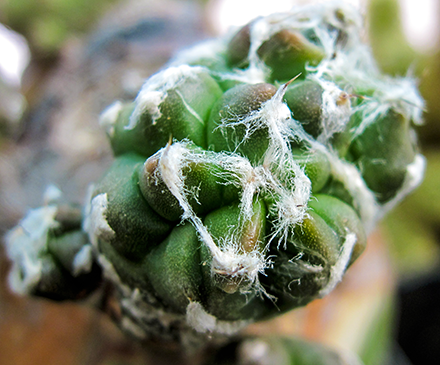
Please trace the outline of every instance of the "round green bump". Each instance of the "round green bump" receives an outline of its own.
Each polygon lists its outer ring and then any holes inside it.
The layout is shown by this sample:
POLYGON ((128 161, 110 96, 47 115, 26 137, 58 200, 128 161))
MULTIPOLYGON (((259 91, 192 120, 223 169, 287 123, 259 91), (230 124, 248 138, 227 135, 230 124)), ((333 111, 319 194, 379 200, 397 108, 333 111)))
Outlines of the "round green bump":
POLYGON ((260 84, 252 84, 238 85, 227 91, 224 94, 213 107, 207 128, 207 138, 208 146, 217 152, 226 151, 235 151, 248 158, 253 163, 259 163, 269 144, 268 133, 267 128, 261 128, 254 132, 248 139, 244 140, 246 133, 246 126, 242 124, 234 126, 227 126, 228 121, 239 121, 243 119, 251 113, 259 110, 263 103, 271 99, 275 94, 277 90, 274 85, 262 83, 260 84), (226 124, 222 127, 222 123, 226 124))
POLYGON ((305 305, 316 298, 329 281, 330 275, 330 267, 336 262, 340 249, 340 236, 328 225, 326 221, 313 211, 310 211, 308 217, 295 227, 284 248, 282 243, 275 242, 272 246, 281 245, 279 248, 273 247, 269 253, 273 258, 273 266, 266 270, 266 276, 262 278, 263 284, 268 292, 278 298, 277 303, 281 311, 305 305))
POLYGON ((271 70, 271 80, 282 82, 286 82, 300 74, 303 79, 306 75, 305 65, 316 66, 324 57, 324 52, 322 48, 311 42, 299 32, 294 30, 283 29, 271 37, 261 45, 257 52, 259 56, 271 70))
POLYGON ((164 239, 171 229, 170 223, 165 220, 156 213, 148 204, 142 195, 138 183, 138 175, 137 170, 146 159, 141 156, 132 154, 128 154, 117 158, 103 179, 97 186, 93 195, 96 196, 102 193, 106 194, 108 199, 107 208, 105 212, 105 218, 108 224, 114 232, 114 236, 109 243, 121 254, 135 261, 142 259, 151 249, 164 239))
POLYGON ((369 188, 375 192, 380 202, 385 202, 394 197, 402 185, 406 175, 408 165, 413 162, 416 154, 415 143, 410 121, 401 114, 391 110, 384 116, 378 119, 373 123, 358 137, 353 142, 350 148, 350 154, 352 159, 358 166, 369 188))
POLYGON ((201 72, 196 79, 188 78, 180 85, 167 91, 167 96, 164 101, 160 104, 161 117, 153 122, 152 117, 147 111, 140 117, 139 126, 142 130, 145 139, 144 143, 148 148, 148 156, 153 154, 159 149, 165 146, 171 137, 177 140, 189 139, 197 145, 202 147, 206 146, 205 136, 206 122, 214 102, 222 95, 222 91, 219 86, 211 76, 207 73, 201 72))
POLYGON ((173 222, 179 220, 183 213, 183 211, 178 200, 170 191, 161 177, 158 169, 158 165, 160 161, 160 157, 155 154, 147 159, 143 165, 139 167, 138 171, 139 181, 139 187, 142 194, 152 209, 162 217, 173 222))
POLYGON ((323 89, 317 82, 309 80, 299 82, 293 83, 288 87, 284 96, 284 99, 292 113, 292 117, 296 120, 300 122, 306 132, 313 136, 315 138, 322 132, 322 124, 321 120, 322 114, 322 97, 323 89))
POLYGON ((227 59, 229 67, 246 68, 248 65, 248 55, 250 47, 250 32, 251 24, 247 24, 247 25, 241 28, 233 37, 228 44, 227 51, 227 59))
POLYGON ((312 193, 316 193, 320 191, 326 184, 330 176, 331 172, 331 168, 330 163, 327 157, 324 153, 318 151, 308 152, 304 152, 300 150, 293 150, 293 156, 295 161, 304 169, 306 176, 310 179, 312 187, 312 193))
MULTIPOLYGON (((190 162, 182 168, 183 188, 187 195, 188 203, 197 215, 204 215, 215 209, 238 200, 239 196, 239 189, 232 184, 228 184, 220 177, 225 171, 221 169, 213 163, 207 162, 190 162)), ((171 192, 165 183, 159 171, 160 156, 154 154, 138 169, 139 185, 142 194, 150 206, 161 216, 171 221, 178 221, 183 214, 183 210, 178 200, 171 192)))
MULTIPOLYGON (((265 301, 258 295, 258 291, 251 288, 251 284, 243 275, 216 271, 211 271, 212 254, 204 244, 201 248, 202 271, 207 295, 207 301, 206 305, 209 312, 223 320, 235 320, 261 317, 266 314, 269 308, 265 306, 265 301)), ((228 245, 235 244, 239 253, 244 254, 254 251, 264 252, 265 248, 266 220, 266 208, 262 200, 256 200, 253 205, 253 214, 251 219, 240 226, 241 216, 239 207, 235 205, 221 208, 213 212, 206 217, 204 222, 217 245, 223 249, 228 245), (236 242, 230 242, 231 234, 234 230, 236 242)))
POLYGON ((184 225, 175 227, 166 239, 147 256, 144 262, 147 268, 148 276, 156 294, 162 300, 165 305, 170 307, 178 313, 185 313, 186 308, 190 301, 200 301, 200 292, 202 288, 202 280, 200 258, 199 252, 200 244, 195 228, 189 223, 185 223, 184 225))
MULTIPOLYGON (((113 133, 110 137, 116 155, 126 152, 132 151, 148 157, 152 155, 167 144, 171 138, 178 140, 191 139, 196 145, 204 147, 206 143, 205 137, 206 123, 213 104, 222 94, 222 90, 215 80, 206 71, 198 72, 197 77, 187 77, 175 87, 166 90, 166 95, 163 101, 157 106, 160 111, 160 117, 153 119, 153 115, 147 110, 143 112, 133 126, 129 127, 132 115, 127 117, 125 107, 120 114, 113 133)), ((165 91, 157 91, 162 93, 165 91)))
POLYGON ((349 264, 352 264, 360 255, 364 250, 366 246, 366 234, 363 225, 354 209, 339 199, 329 195, 321 194, 316 194, 309 202, 309 207, 322 218, 326 221, 326 222, 342 239, 341 245, 348 234, 353 233, 356 235, 356 242, 354 246, 349 264))

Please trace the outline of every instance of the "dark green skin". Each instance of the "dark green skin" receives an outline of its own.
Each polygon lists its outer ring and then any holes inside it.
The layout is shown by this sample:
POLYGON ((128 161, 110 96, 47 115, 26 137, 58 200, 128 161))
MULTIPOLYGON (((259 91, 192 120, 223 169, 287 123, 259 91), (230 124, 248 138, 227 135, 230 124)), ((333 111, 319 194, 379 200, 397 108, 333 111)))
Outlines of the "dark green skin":
MULTIPOLYGON (((243 294, 240 290, 250 284, 246 282, 234 282, 234 278, 229 277, 218 273, 213 275, 210 268, 212 259, 211 254, 205 245, 201 245, 202 274, 204 279, 207 297, 206 306, 207 310, 221 320, 227 320, 231 321, 247 319, 260 318, 266 315, 273 308, 267 306, 266 300, 254 292, 243 294), (237 287, 235 292, 228 290, 232 284, 237 283, 237 287)), ((230 229, 235 229, 240 219, 240 211, 237 205, 230 206, 221 208, 211 213, 205 218, 204 222, 219 247, 223 247, 220 239, 228 233, 230 229)), ((257 246, 257 250, 263 250, 265 243, 264 237, 266 233, 266 207, 262 200, 256 200, 253 205, 254 211, 254 219, 261 228, 257 246)), ((247 234, 245 226, 243 235, 247 234)), ((242 251, 249 249, 245 246, 242 251)))
POLYGON ((261 45, 257 52, 259 56, 271 70, 270 80, 273 82, 277 81, 283 83, 288 81, 295 77, 299 76, 304 79, 307 73, 305 67, 306 65, 315 66, 324 58, 324 52, 322 48, 311 42, 298 31, 284 29, 275 34, 261 45))
POLYGON ((56 257, 55 257, 50 254, 41 257, 42 265, 42 272, 37 285, 33 290, 32 295, 38 296, 58 301, 71 300, 80 300, 97 288, 101 280, 101 270, 95 265, 93 266, 93 270, 87 274, 74 277, 67 269, 60 265, 56 257))
MULTIPOLYGON (((331 169, 330 164, 327 157, 321 152, 317 151, 309 152, 298 149, 293 149, 292 151, 295 162, 299 164, 303 168, 305 173, 310 180, 311 181, 312 193, 316 194, 324 187, 328 180, 330 176, 331 169)), ((291 187, 290 184, 285 183, 287 187, 291 187)))
POLYGON ((168 237, 156 248, 147 256, 144 262, 147 268, 148 276, 152 284, 156 296, 161 299, 163 303, 177 313, 185 313, 186 308, 190 301, 201 301, 203 289, 202 271, 200 255, 200 243, 198 240, 197 234, 193 226, 189 222, 180 226, 176 226, 168 237))
POLYGON ((188 78, 178 87, 168 90, 166 98, 159 106, 162 115, 153 123, 152 117, 147 111, 142 114, 138 123, 131 129, 125 128, 129 124, 130 112, 130 106, 125 109, 117 122, 114 136, 110 137, 115 156, 127 152, 132 151, 147 157, 151 156, 168 143, 171 139, 180 140, 187 138, 200 147, 206 147, 206 122, 214 102, 222 95, 222 90, 215 80, 207 73, 201 73, 197 79, 188 78), (186 107, 185 102, 200 116, 201 120, 195 117, 186 107))
POLYGON ((358 137, 351 144, 348 158, 355 162, 361 172, 364 179, 368 186, 376 195, 379 202, 385 202, 393 198, 402 185, 407 171, 407 166, 414 161, 416 153, 415 143, 409 120, 405 118, 400 114, 391 110, 385 116, 381 117, 371 125, 358 137))
POLYGON ((301 226, 294 230, 292 237, 290 237, 284 250, 283 243, 278 243, 282 246, 278 249, 275 244, 269 253, 274 255, 274 263, 273 268, 266 271, 267 276, 262 278, 262 282, 269 294, 277 298, 276 304, 280 311, 286 311, 293 307, 297 307, 304 306, 317 297, 319 290, 325 286, 329 279, 329 273, 330 265, 334 262, 339 243, 339 238, 336 234, 323 220, 318 214, 311 212, 310 217, 304 220, 301 226), (316 273, 305 273, 295 260, 300 258, 306 261, 310 264, 323 266, 323 271, 316 273))
POLYGON ((145 161, 144 157, 134 154, 126 154, 117 158, 94 192, 94 196, 103 193, 107 193, 108 205, 106 213, 107 222, 115 233, 115 237, 109 240, 111 244, 120 254, 133 260, 141 260, 147 253, 167 236, 171 230, 172 225, 161 217, 151 208, 143 197, 138 185, 138 181, 137 168, 145 161))
POLYGON ((324 194, 316 194, 309 202, 309 207, 323 218, 326 223, 334 230, 339 237, 345 237, 348 231, 356 234, 357 241, 353 249, 353 251, 349 265, 350 265, 358 258, 365 248, 367 239, 363 225, 358 215, 352 207, 335 197, 324 194))
MULTIPOLYGON (((295 77, 305 78, 307 72, 304 65, 316 66, 324 57, 324 52, 321 46, 314 43, 298 31, 284 29, 270 37, 267 41, 263 42, 257 51, 258 57, 268 66, 271 71, 268 81, 282 83, 286 82, 295 77)), ((249 66, 248 54, 250 47, 250 29, 253 24, 248 24, 237 32, 228 44, 227 49, 227 59, 229 67, 243 69, 249 66)))
POLYGON ((328 195, 318 194, 311 198, 309 204, 310 208, 309 217, 305 218, 301 224, 296 226, 292 235, 287 241, 285 249, 282 243, 274 242, 269 253, 275 256, 273 268, 266 270, 267 276, 262 277, 262 281, 268 292, 278 298, 277 305, 281 311, 305 305, 316 298, 320 290, 328 283, 331 267, 335 264, 344 243, 348 231, 356 234, 357 240, 352 253, 349 265, 359 256, 366 246, 366 238, 362 224, 355 211, 349 206, 338 199, 328 195), (298 263, 299 258, 310 264, 322 266, 323 271, 315 273, 308 273, 303 271, 298 263))
POLYGON ((78 227, 76 230, 72 230, 67 232, 60 235, 52 236, 48 241, 48 249, 51 254, 56 257, 61 266, 65 269, 71 273, 73 273, 73 263, 75 256, 81 249, 85 245, 89 243, 88 235, 78 227))
POLYGON ((245 126, 241 125, 234 127, 228 127, 224 129, 218 128, 224 119, 235 119, 243 118, 251 112, 259 109, 263 103, 271 99, 277 90, 272 84, 245 84, 236 86, 226 91, 220 99, 214 104, 207 126, 207 143, 209 148, 217 152, 226 151, 235 151, 242 155, 247 157, 253 164, 258 164, 261 160, 269 144, 267 128, 263 128, 256 131, 249 140, 245 141, 236 149, 238 143, 242 141, 246 131, 245 126))
POLYGON ((246 68, 248 65, 248 59, 247 59, 250 47, 250 32, 251 24, 248 24, 240 29, 234 36, 228 44, 226 56, 229 67, 246 68))
POLYGON ((316 139, 322 130, 321 120, 322 112, 322 95, 323 89, 316 81, 306 80, 291 84, 292 85, 288 87, 284 96, 285 101, 292 113, 292 117, 301 123, 305 131, 316 139))
MULTIPOLYGON (((213 164, 203 163, 192 163, 183 169, 182 173, 185 177, 184 184, 185 189, 190 190, 197 189, 198 193, 197 199, 191 196, 189 202, 195 213, 199 215, 203 215, 224 205, 227 205, 239 199, 239 189, 230 183, 226 184, 219 176, 222 171, 219 167, 213 164)), ((148 203, 159 215, 168 220, 175 222, 181 219, 183 211, 178 201, 170 191, 162 179, 156 181, 154 174, 157 169, 158 157, 152 155, 146 163, 147 168, 143 165, 138 169, 139 183, 140 189, 144 197, 148 203)))

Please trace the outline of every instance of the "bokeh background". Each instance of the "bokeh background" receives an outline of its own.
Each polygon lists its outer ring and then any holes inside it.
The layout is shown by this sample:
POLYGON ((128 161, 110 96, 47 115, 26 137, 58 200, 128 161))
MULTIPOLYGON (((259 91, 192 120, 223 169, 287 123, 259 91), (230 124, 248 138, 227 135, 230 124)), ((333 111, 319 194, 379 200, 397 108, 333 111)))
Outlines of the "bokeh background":
MULTIPOLYGON (((256 16, 289 9, 293 4, 311 2, 290 0, 253 1, 248 0, 0 0, 0 232, 2 236, 30 209, 41 205, 44 191, 49 184, 56 184, 71 202, 83 203, 88 184, 99 179, 112 160, 110 149, 97 121, 100 112, 115 99, 133 99, 145 78, 158 70, 179 50, 243 24, 256 16)), ((418 129, 421 147, 428 161, 424 183, 391 213, 370 238, 367 252, 349 271, 346 280, 328 297, 274 321, 251 327, 248 331, 253 334, 275 333, 312 339, 333 347, 358 354, 367 365, 394 364, 400 365, 437 364, 440 357, 440 27, 440 3, 436 0, 352 0, 360 6, 366 17, 365 39, 369 41, 381 69, 394 76, 414 75, 419 81, 420 91, 426 101, 425 124, 418 129)), ((11 293, 7 287, 8 261, 0 246, 0 364, 45 364, 86 365, 172 363, 173 359, 152 349, 145 350, 122 335, 109 320, 86 303, 57 303, 35 298, 21 298, 11 293)))

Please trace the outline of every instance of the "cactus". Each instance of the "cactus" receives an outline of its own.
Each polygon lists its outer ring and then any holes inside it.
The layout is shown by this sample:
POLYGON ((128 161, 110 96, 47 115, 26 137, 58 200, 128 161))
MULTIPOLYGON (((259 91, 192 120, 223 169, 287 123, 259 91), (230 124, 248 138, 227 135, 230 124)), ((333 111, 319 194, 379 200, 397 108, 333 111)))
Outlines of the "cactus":
MULTIPOLYGON (((101 266, 104 277, 116 286, 121 309, 118 321, 122 328, 138 338, 180 342, 186 347, 216 335, 231 335, 248 324, 304 305, 331 292, 365 248, 366 238, 381 217, 421 182, 425 160, 418 152, 414 126, 421 123, 423 103, 411 78, 394 79, 379 73, 368 47, 361 39, 362 20, 356 11, 348 5, 331 4, 296 8, 291 12, 259 18, 235 32, 180 53, 164 68, 147 80, 134 101, 117 101, 103 112, 100 122, 107 134, 115 156, 114 162, 101 181, 93 185, 83 216, 82 228, 77 224, 73 230, 59 230, 64 225, 54 218, 58 205, 48 205, 38 220, 46 222, 31 258, 15 253, 19 240, 26 249, 32 244, 18 227, 8 236, 7 249, 15 264, 12 275, 21 292, 50 296, 39 288, 47 275, 59 280, 61 269, 77 282, 70 266, 83 248, 92 254, 90 266, 101 266), (23 286, 28 266, 45 259, 52 260, 47 273, 40 272, 23 286)), ((96 287, 100 273, 91 269, 84 274, 93 275, 96 287)), ((33 212, 22 222, 36 221, 33 212)))

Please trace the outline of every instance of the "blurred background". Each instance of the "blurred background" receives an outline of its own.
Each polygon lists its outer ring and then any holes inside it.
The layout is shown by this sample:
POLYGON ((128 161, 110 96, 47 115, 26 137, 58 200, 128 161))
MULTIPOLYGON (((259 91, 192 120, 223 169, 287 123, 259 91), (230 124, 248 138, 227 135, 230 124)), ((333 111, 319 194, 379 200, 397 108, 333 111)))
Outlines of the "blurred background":
MULTIPOLYGON (((311 2, 295 0, 94 0, 0 0, 0 231, 2 235, 18 221, 28 209, 39 206, 47 184, 55 184, 64 192, 67 200, 82 204, 89 184, 99 179, 112 160, 110 149, 97 121, 100 112, 114 100, 134 98, 144 79, 161 68, 177 51, 246 23, 254 17, 288 9, 294 4, 311 2)), ((380 364, 437 364, 440 357, 440 131, 440 3, 436 0, 351 0, 363 10, 366 18, 365 40, 369 40, 381 70, 394 76, 414 75, 419 81, 420 91, 426 101, 425 124, 418 130, 421 148, 428 161, 425 179, 421 187, 389 214, 369 240, 368 252, 349 270, 346 280, 328 297, 274 321, 250 327, 249 334, 278 333, 312 339, 333 347, 358 354, 367 365, 380 364)), ((55 303, 40 299, 16 297, 7 288, 8 262, 0 246, 0 364, 126 364, 167 363, 167 359, 151 350, 146 354, 140 346, 121 335, 109 320, 87 306, 74 303, 55 303)))

